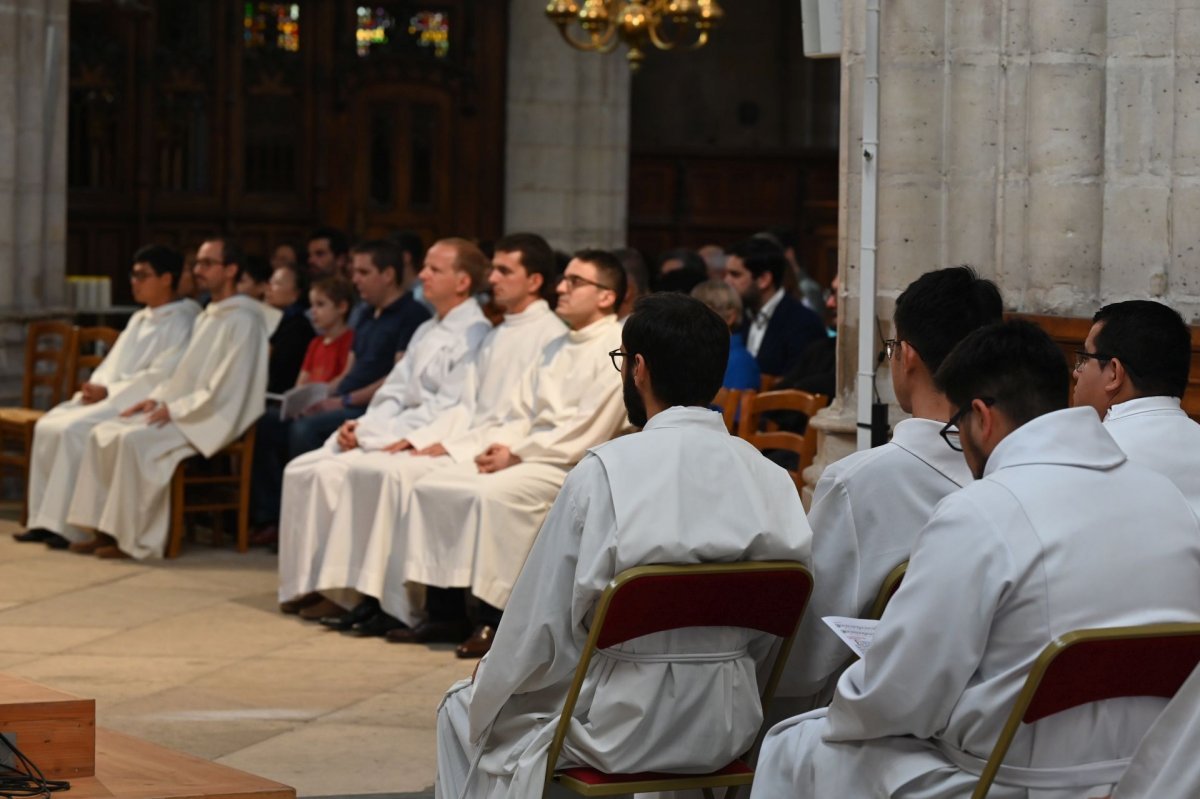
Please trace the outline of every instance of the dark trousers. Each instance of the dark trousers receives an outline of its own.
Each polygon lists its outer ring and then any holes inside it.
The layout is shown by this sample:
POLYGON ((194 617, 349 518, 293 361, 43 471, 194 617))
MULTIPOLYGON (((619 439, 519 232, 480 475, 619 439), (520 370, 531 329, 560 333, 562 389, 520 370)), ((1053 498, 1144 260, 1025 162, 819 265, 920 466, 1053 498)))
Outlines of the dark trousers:
MULTIPOLYGON (((467 621, 468 617, 466 606, 467 588, 440 588, 429 586, 426 590, 426 605, 429 621, 450 623, 467 621)), ((477 599, 477 624, 498 627, 502 616, 502 610, 477 599)))

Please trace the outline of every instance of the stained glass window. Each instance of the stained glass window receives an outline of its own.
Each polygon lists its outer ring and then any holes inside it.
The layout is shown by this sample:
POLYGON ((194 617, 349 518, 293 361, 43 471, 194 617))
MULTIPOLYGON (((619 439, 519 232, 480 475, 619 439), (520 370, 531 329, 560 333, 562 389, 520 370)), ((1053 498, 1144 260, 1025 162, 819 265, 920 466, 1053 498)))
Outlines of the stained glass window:
POLYGON ((449 19, 445 13, 430 11, 419 11, 411 18, 408 30, 410 35, 416 37, 418 45, 422 47, 433 48, 434 54, 439 58, 445 57, 449 51, 450 41, 449 19))
POLYGON ((243 29, 244 40, 246 48, 261 48, 272 47, 289 52, 298 52, 300 42, 300 5, 295 3, 247 2, 244 4, 243 29))
POLYGON ((383 7, 374 7, 358 6, 357 11, 357 19, 356 40, 357 52, 360 57, 367 56, 373 46, 387 45, 390 40, 390 34, 395 24, 394 18, 383 7))

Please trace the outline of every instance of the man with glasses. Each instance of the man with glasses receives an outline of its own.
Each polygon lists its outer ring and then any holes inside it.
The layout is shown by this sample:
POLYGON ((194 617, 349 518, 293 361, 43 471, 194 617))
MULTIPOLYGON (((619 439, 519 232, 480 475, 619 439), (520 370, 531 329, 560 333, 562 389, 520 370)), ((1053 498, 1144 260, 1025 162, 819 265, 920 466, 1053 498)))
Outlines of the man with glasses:
POLYGON ((193 300, 176 296, 183 265, 181 254, 159 244, 142 247, 134 256, 130 277, 133 299, 145 306, 132 316, 110 352, 73 397, 52 410, 36 422, 27 485, 29 514, 26 532, 14 534, 16 541, 45 543, 56 550, 91 538, 87 533, 65 522, 81 458, 89 434, 97 424, 117 417, 122 410, 145 399, 154 388, 171 374, 188 344, 199 307, 193 300))
MULTIPOLYGON (((587 623, 605 586, 621 571, 646 564, 808 559, 810 534, 797 493, 788 475, 745 442, 727 433, 720 415, 706 408, 722 382, 729 345, 727 323, 697 300, 680 294, 657 294, 641 299, 628 320, 612 357, 622 370, 624 406, 632 423, 644 430, 591 449, 568 475, 516 583, 495 644, 473 678, 453 685, 438 711, 438 797, 541 797, 549 743, 588 634, 587 623)), ((559 767, 584 764, 610 772, 702 772, 720 768, 752 746, 762 720, 756 671, 768 648, 763 635, 742 629, 722 627, 675 630, 646 636, 608 650, 584 682, 559 767)))
MULTIPOLYGON (((1165 477, 1127 459, 1090 408, 1066 408, 1070 378, 1060 350, 1044 332, 1026 321, 1012 321, 974 331, 950 353, 935 376, 954 413, 944 431, 961 448, 976 480, 941 501, 914 544, 905 580, 891 601, 863 659, 850 666, 838 682, 832 705, 773 727, 762 746, 752 797, 964 797, 970 793, 1037 656, 1051 640, 1078 629, 1200 620, 1200 522, 1178 490, 1165 477)), ((1020 729, 996 780, 1002 796, 1091 797, 1108 793, 1166 699, 1142 697, 1111 700, 1051 715, 1020 729)))
POLYGON ((78 480, 67 518, 71 524, 96 531, 95 539, 71 545, 73 550, 108 558, 161 558, 168 534, 170 481, 177 465, 192 454, 214 455, 241 434, 264 413, 269 334, 257 301, 235 292, 245 256, 231 238, 216 235, 201 244, 194 270, 198 287, 211 293, 211 303, 198 315, 188 347, 172 372, 142 400, 125 408, 119 418, 102 423, 92 431, 83 454, 78 480))
MULTIPOLYGON (((609 252, 585 249, 574 256, 558 284, 557 314, 571 329, 548 345, 520 382, 516 401, 504 418, 489 434, 472 460, 435 471, 415 483, 407 512, 401 521, 408 544, 407 551, 392 550, 397 566, 389 566, 389 581, 397 576, 426 586, 428 620, 416 626, 404 626, 388 632, 388 641, 400 643, 459 642, 459 657, 480 657, 490 647, 500 616, 540 526, 568 472, 590 448, 611 438, 625 423, 620 377, 607 354, 620 345, 621 328, 615 316, 625 290, 625 272, 620 262, 609 252), (479 602, 479 622, 469 636, 465 605, 467 587, 479 602)), ((402 589, 395 585, 388 591, 394 595, 402 589)))
POLYGON ((1200 514, 1200 426, 1181 409, 1181 398, 1186 391, 1192 355, 1190 330, 1176 311, 1160 303, 1147 300, 1134 300, 1106 305, 1097 312, 1082 350, 1076 352, 1074 404, 1092 406, 1101 417, 1107 430, 1132 461, 1142 464, 1172 479, 1200 514))
POLYGON ((925 273, 897 297, 894 315, 895 338, 886 342, 885 353, 897 402, 914 417, 897 423, 891 443, 851 455, 826 467, 816 487, 808 518, 814 532, 813 559, 817 582, 780 690, 781 701, 780 718, 827 703, 847 656, 845 646, 821 620, 824 616, 865 616, 888 572, 907 559, 913 542, 941 499, 972 480, 963 455, 948 448, 938 435, 952 411, 948 400, 935 384, 933 375, 956 344, 974 330, 1002 320, 1002 301, 996 286, 964 265, 925 273))

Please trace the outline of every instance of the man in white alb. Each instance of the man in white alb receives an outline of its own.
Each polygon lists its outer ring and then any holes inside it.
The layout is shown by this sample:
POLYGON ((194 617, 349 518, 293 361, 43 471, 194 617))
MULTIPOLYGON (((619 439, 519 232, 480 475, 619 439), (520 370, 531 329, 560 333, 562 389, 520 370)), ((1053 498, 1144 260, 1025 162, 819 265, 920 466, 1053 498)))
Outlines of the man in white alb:
MULTIPOLYGON (((620 345, 621 327, 615 316, 625 289, 625 270, 612 254, 598 250, 582 250, 570 262, 558 286, 557 312, 571 330, 548 345, 523 377, 517 399, 502 423, 476 440, 481 448, 472 460, 434 471, 415 483, 407 512, 401 521, 407 548, 393 551, 387 574, 391 583, 402 573, 405 580, 426 585, 428 619, 414 627, 399 627, 388 633, 388 641, 400 643, 460 642, 459 657, 479 657, 490 646, 499 617, 540 526, 570 468, 582 458, 588 448, 611 438, 626 422, 618 378, 607 355, 620 345), (465 605, 467 587, 480 602, 479 624, 468 638, 465 605)), ((385 595, 394 595, 398 589, 388 586, 385 595)))
POLYGON ((140 559, 162 556, 168 533, 170 481, 177 465, 194 454, 213 455, 242 434, 264 411, 269 336, 257 301, 235 292, 244 256, 231 238, 218 236, 202 242, 194 269, 197 285, 211 294, 210 304, 198 315, 188 347, 169 379, 152 390, 148 398, 125 409, 118 418, 98 425, 88 438, 67 519, 71 524, 97 532, 93 540, 73 545, 73 549, 111 558, 132 557, 140 559))
MULTIPOLYGON (((310 570, 307 578, 317 591, 350 588, 359 595, 380 600, 383 606, 373 618, 356 622, 352 629, 360 635, 381 635, 398 625, 399 618, 415 623, 400 573, 394 581, 394 595, 383 595, 391 553, 405 546, 403 518, 414 481, 430 472, 457 463, 471 462, 484 445, 489 432, 507 416, 522 377, 548 343, 566 332, 563 323, 551 310, 545 298, 553 298, 556 266, 553 250, 539 235, 518 232, 501 238, 496 244, 488 279, 494 302, 506 311, 503 321, 489 332, 475 357, 466 364, 463 393, 472 395, 473 404, 460 402, 438 414, 431 422, 407 433, 400 447, 365 453, 349 459, 336 506, 326 525, 329 531, 321 562, 310 570)), ((304 611, 307 616, 340 614, 336 607, 321 608, 320 594, 309 593, 282 605, 284 611, 304 611)), ((281 589, 293 595, 309 585, 281 584, 281 589)), ((348 599, 340 590, 332 594, 342 603, 348 599)), ((390 562, 403 565, 402 553, 390 562)))
POLYGON ((122 410, 146 398, 154 388, 171 374, 188 344, 199 306, 189 298, 178 298, 176 293, 184 262, 180 254, 162 245, 149 245, 135 252, 130 279, 134 300, 146 306, 133 314, 109 353, 74 397, 51 410, 36 423, 27 484, 29 515, 26 532, 13 535, 19 541, 44 541, 52 548, 60 549, 91 537, 65 522, 80 461, 89 433, 99 423, 117 417, 122 410))
POLYGON ((1181 399, 1187 387, 1192 354, 1190 331, 1178 313, 1169 307, 1150 300, 1133 300, 1106 305, 1096 313, 1083 349, 1076 353, 1074 400, 1077 405, 1090 405, 1101 415, 1105 428, 1130 459, 1171 478, 1200 515, 1200 426, 1181 409, 1181 399))
POLYGON ((362 492, 350 477, 353 466, 390 458, 405 447, 405 437, 413 430, 427 424, 451 408, 464 405, 469 414, 474 396, 465 390, 467 368, 491 326, 474 299, 489 266, 486 256, 472 243, 460 238, 437 241, 428 251, 419 275, 426 300, 435 308, 435 315, 416 330, 405 354, 373 396, 364 416, 346 421, 323 447, 293 459, 284 470, 279 562, 281 599, 302 598, 311 611, 304 618, 316 618, 333 628, 378 636, 387 631, 373 629, 384 620, 372 621, 379 611, 378 598, 370 593, 346 610, 332 601, 324 608, 310 596, 318 588, 344 588, 352 583, 317 586, 318 570, 326 558, 352 557, 345 549, 354 543, 334 518, 340 508, 361 502, 363 512, 374 517, 386 512, 378 504, 378 493, 362 492))
MULTIPOLYGON (((960 446, 976 480, 942 500, 913 546, 906 578, 886 609, 866 656, 842 673, 831 705, 774 726, 763 741, 752 796, 762 799, 786 796, 952 799, 969 796, 1035 659, 1052 639, 1077 629, 1200 620, 1200 522, 1176 487, 1163 476, 1126 458, 1090 408, 1066 408, 1070 378, 1060 350, 1044 332, 1026 321, 1011 321, 978 330, 956 346, 935 375, 939 387, 957 410, 944 430, 948 446, 960 446)), ((1057 713, 1020 729, 990 795, 1002 799, 1063 799, 1104 795, 1118 779, 1140 739, 1166 702, 1161 698, 1139 697, 1111 700, 1057 713)))
POLYGON ((845 645, 821 620, 823 616, 865 616, 888 572, 907 559, 914 539, 927 522, 939 500, 972 480, 963 455, 947 447, 938 434, 952 412, 947 398, 934 386, 933 374, 956 344, 973 330, 1002 320, 1002 300, 995 285, 964 266, 926 272, 897 297, 894 315, 895 338, 885 343, 894 391, 901 408, 914 416, 896 425, 891 443, 850 455, 828 466, 817 484, 808 518, 813 531, 814 590, 796 641, 773 711, 784 708, 782 718, 827 702, 838 674, 849 659, 845 645))
MULTIPOLYGON (((593 448, 569 474, 518 579, 493 646, 473 677, 452 686, 438 711, 437 799, 540 797, 548 748, 600 594, 617 573, 642 564, 784 559, 807 562, 811 536, 797 492, 786 473, 745 442, 727 433, 720 415, 706 407, 721 384, 730 344, 727 323, 697 300, 681 294, 654 294, 641 300, 625 324, 618 354, 629 420, 644 430, 593 448)), ((609 772, 706 771, 721 767, 750 748, 762 721, 753 651, 765 650, 762 635, 736 628, 696 628, 649 635, 604 651, 584 683, 559 766, 586 764, 609 772)))
POLYGON ((1200 794, 1200 759, 1196 756, 1200 748, 1200 667, 1197 667, 1144 737, 1113 794, 1113 799, 1193 799, 1200 794))

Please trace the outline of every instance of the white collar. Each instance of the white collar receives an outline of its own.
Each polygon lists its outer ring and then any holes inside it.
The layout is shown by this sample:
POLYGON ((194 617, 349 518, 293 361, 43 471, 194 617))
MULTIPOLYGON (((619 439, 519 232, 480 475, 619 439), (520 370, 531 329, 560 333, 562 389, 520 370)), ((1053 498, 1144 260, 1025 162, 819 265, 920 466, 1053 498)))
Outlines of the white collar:
POLYGON ((1164 412, 1179 415, 1186 415, 1182 409, 1180 398, 1161 395, 1137 398, 1113 405, 1108 411, 1104 419, 1106 423, 1142 414, 1153 413, 1160 414, 1164 412))
POLYGON ((783 288, 778 288, 769 300, 766 301, 755 316, 754 320, 756 324, 766 325, 781 302, 784 295, 783 288))

